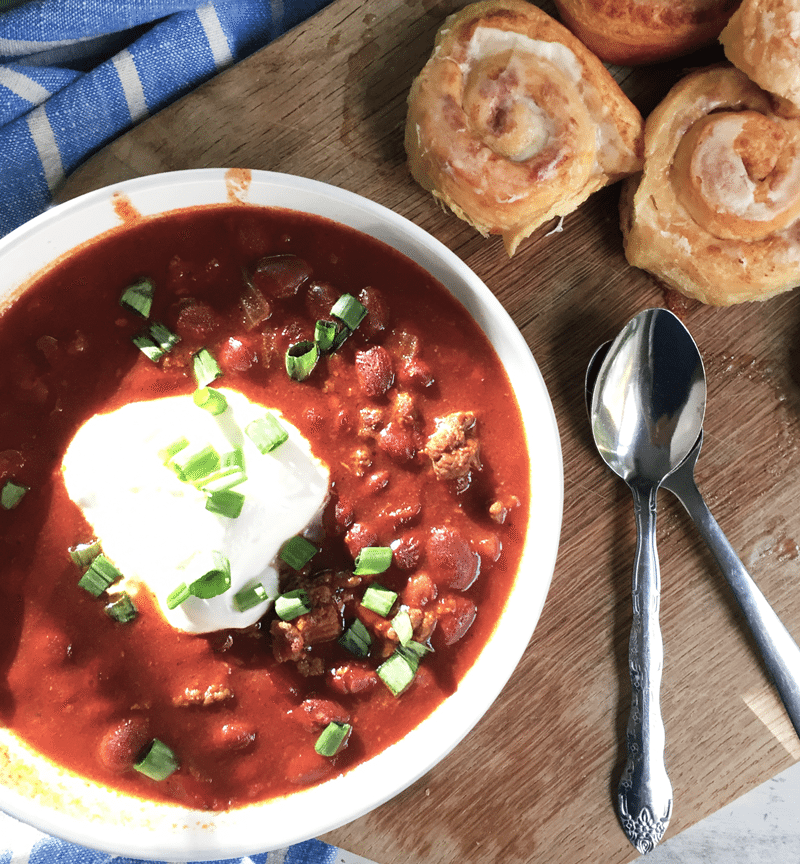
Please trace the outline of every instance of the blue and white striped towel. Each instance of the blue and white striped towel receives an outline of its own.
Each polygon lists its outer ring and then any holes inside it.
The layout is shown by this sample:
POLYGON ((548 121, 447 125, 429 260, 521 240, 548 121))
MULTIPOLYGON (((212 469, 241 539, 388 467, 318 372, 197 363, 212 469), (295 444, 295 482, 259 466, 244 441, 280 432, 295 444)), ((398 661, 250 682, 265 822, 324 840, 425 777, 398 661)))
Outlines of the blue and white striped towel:
POLYGON ((330 0, 93 0, 29 0, 18 6, 19 0, 0 0, 0 19, 0 237, 47 208, 62 180, 92 153, 131 127, 231 64, 238 61, 328 4, 330 0))
MULTIPOLYGON (((125 858, 95 851, 44 835, 34 829, 0 813, 0 864, 149 864, 138 859, 125 858)), ((371 864, 367 860, 316 840, 312 840, 292 846, 287 849, 209 863, 214 864, 371 864)))

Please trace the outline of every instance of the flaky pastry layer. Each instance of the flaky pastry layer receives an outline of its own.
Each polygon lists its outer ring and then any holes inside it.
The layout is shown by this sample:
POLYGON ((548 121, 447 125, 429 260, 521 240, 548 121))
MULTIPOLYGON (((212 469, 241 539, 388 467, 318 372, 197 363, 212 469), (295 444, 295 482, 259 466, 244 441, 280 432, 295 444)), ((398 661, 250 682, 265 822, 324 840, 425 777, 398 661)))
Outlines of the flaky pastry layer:
POLYGON ((626 182, 621 201, 621 223, 628 262, 653 274, 661 283, 710 305, 725 306, 749 300, 762 300, 800 284, 800 119, 788 119, 776 113, 774 99, 734 67, 724 64, 692 73, 679 82, 649 116, 645 126, 645 158, 643 174, 626 182))
POLYGON ((410 171, 419 184, 484 235, 501 234, 509 254, 513 254, 520 242, 548 220, 571 213, 597 189, 641 169, 642 118, 601 63, 569 31, 537 7, 523 0, 487 0, 470 5, 448 18, 438 32, 432 56, 413 83, 409 94, 405 141, 410 171))

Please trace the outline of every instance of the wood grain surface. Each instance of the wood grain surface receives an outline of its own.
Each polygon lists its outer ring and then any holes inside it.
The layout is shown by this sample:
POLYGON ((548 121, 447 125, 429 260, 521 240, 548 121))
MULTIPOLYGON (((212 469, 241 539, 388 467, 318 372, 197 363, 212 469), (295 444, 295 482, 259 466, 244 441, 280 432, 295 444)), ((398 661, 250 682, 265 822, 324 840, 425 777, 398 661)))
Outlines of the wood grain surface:
MULTIPOLYGON (((637 857, 617 823, 611 799, 624 762, 623 739, 629 696, 626 658, 630 616, 630 584, 635 540, 631 501, 627 488, 603 466, 594 448, 584 410, 583 377, 594 348, 643 308, 676 303, 624 259, 617 215, 618 187, 601 191, 565 220, 560 233, 541 229, 509 260, 499 239, 485 240, 438 205, 409 179, 402 144, 406 93, 431 50, 435 29, 460 3, 449 0, 416 0, 380 5, 359 0, 338 0, 300 27, 134 129, 91 159, 66 182, 61 200, 130 177, 183 168, 240 167, 275 170, 315 178, 365 195, 422 225, 468 263, 502 301, 527 339, 552 397, 563 446, 566 496, 561 545, 548 600, 530 645, 511 680, 484 719, 449 757, 396 799, 322 839, 384 864, 484 861, 619 864, 637 857)), ((800 453, 799 295, 791 293, 766 302, 720 310, 685 301, 678 310, 701 348, 708 375, 706 437, 697 475, 712 511, 761 588, 794 635, 800 637, 800 453)), ((670 837, 799 759, 800 744, 784 714, 723 578, 678 504, 664 492, 661 496, 658 537, 663 587, 661 619, 665 643, 663 706, 667 737, 667 762, 676 795, 670 837)), ((671 65, 613 72, 645 115, 686 69, 718 58, 714 50, 671 65)))

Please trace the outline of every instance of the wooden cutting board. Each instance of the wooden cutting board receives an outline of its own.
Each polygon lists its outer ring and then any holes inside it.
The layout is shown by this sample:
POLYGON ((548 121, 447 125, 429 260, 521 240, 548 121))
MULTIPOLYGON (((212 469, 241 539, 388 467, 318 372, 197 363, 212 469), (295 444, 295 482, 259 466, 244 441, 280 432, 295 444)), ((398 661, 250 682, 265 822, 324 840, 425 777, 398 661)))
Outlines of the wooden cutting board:
MULTIPOLYGON (((365 195, 422 225, 464 259, 500 298, 527 339, 550 391, 563 440, 566 498, 560 551, 545 611, 517 671, 485 718, 449 757, 396 799, 322 839, 385 864, 501 861, 558 864, 621 864, 637 856, 617 824, 611 798, 624 762, 623 737, 629 698, 626 657, 630 617, 630 583, 635 537, 630 496, 625 486, 606 470, 595 451, 584 410, 583 375, 592 351, 641 309, 671 302, 644 273, 625 264, 616 214, 618 188, 603 190, 565 220, 561 233, 541 229, 509 260, 499 239, 486 240, 440 208, 408 177, 402 143, 406 93, 431 50, 434 32, 447 14, 462 5, 454 0, 415 0, 379 5, 361 0, 336 0, 316 17, 114 142, 74 174, 61 193, 62 200, 121 179, 169 170, 203 167, 249 167, 309 176, 365 195)), ((800 637, 800 415, 800 295, 788 294, 765 303, 720 310, 686 302, 680 313, 701 347, 708 374, 706 440, 697 476, 716 518, 789 629, 800 637)), ((732 595, 679 505, 662 492, 659 524, 665 649, 663 704, 675 804, 669 837, 800 759, 800 745, 765 674, 732 595)), ((645 115, 687 67, 716 59, 713 51, 670 66, 614 72, 645 115)))

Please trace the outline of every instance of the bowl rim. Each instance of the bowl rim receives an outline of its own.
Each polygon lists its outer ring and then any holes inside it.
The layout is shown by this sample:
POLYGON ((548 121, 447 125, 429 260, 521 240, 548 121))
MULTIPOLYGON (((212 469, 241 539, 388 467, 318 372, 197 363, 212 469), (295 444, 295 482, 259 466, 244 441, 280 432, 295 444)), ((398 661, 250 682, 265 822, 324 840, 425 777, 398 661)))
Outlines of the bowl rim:
POLYGON ((0 262, 10 286, 5 295, 14 297, 36 274, 86 240, 122 224, 120 201, 143 217, 187 207, 224 203, 283 207, 330 218, 377 238, 417 262, 454 294, 488 336, 505 367, 520 408, 531 457, 531 503, 525 547, 510 598, 488 642, 457 688, 434 712, 400 741, 348 772, 290 796, 215 814, 134 799, 74 776, 35 755, 11 735, 0 736, 0 752, 10 741, 13 758, 30 758, 53 794, 41 797, 20 792, 0 767, 0 810, 44 832, 87 847, 136 858, 179 861, 215 860, 284 848, 347 824, 397 795, 438 764, 462 740, 488 710, 514 672, 532 636, 549 590, 559 545, 564 496, 563 461, 556 419, 543 377, 522 334, 496 296, 456 254, 422 228, 379 203, 327 183, 277 172, 208 168, 156 174, 112 184, 56 206, 0 239, 0 262), (95 797, 105 802, 111 821, 86 809, 85 802, 95 797), (367 798, 352 794, 361 786, 376 791, 367 798))

